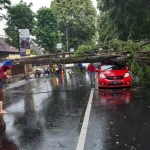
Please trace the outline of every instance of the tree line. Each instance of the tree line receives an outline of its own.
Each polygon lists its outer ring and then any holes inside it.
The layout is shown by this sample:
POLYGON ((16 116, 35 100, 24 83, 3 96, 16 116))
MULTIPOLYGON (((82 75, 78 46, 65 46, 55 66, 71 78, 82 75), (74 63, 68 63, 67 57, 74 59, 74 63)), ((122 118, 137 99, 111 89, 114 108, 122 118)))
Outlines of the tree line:
POLYGON ((69 48, 73 48, 77 49, 78 46, 87 43, 91 42, 94 35, 96 31, 96 11, 92 4, 91 0, 76 0, 72 1, 68 0, 58 1, 60 0, 54 0, 49 8, 45 7, 41 7, 35 14, 32 10, 32 3, 28 4, 21 0, 17 5, 12 5, 9 0, 3 0, 3 3, 0 3, 1 8, 7 4, 10 6, 7 9, 7 14, 2 17, 6 20, 6 26, 7 26, 4 30, 7 36, 6 41, 9 44, 16 47, 19 47, 19 42, 18 29, 29 28, 31 35, 37 38, 33 41, 39 46, 43 48, 46 52, 53 53, 56 49, 56 43, 62 42, 63 44, 64 50, 66 50, 66 39, 68 36, 68 44, 69 48))
POLYGON ((97 6, 99 13, 97 14, 96 10, 92 4, 92 0, 76 0, 72 1, 68 0, 53 0, 50 7, 41 7, 35 14, 32 10, 32 3, 28 4, 21 0, 18 4, 12 5, 10 0, 0 0, 0 17, 6 19, 6 28, 4 29, 7 36, 6 41, 9 44, 16 47, 19 47, 19 42, 18 29, 27 28, 30 30, 31 35, 37 37, 33 41, 43 48, 44 48, 45 52, 53 53, 56 49, 56 43, 63 42, 63 50, 66 51, 67 40, 69 48, 79 49, 98 48, 102 43, 109 42, 116 39, 121 40, 119 41, 138 40, 149 39, 150 35, 150 2, 147 0, 98 0, 98 4, 97 6), (1 11, 2 9, 7 9, 7 14, 2 16, 1 11))

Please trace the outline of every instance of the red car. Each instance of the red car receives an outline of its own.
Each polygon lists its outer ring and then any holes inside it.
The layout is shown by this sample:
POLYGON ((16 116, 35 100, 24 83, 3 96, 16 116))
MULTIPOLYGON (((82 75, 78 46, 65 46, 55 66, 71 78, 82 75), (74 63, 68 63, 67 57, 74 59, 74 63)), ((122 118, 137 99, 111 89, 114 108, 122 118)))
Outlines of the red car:
POLYGON ((100 90, 99 93, 99 101, 102 105, 107 106, 121 105, 128 104, 131 102, 132 98, 132 91, 131 89, 125 90, 110 90, 106 89, 108 90, 100 90))
POLYGON ((100 68, 96 70, 98 73, 98 84, 99 88, 117 87, 131 87, 132 85, 132 80, 131 73, 128 71, 130 70, 129 67, 128 67, 122 63, 114 62, 104 62, 106 63, 101 63, 99 67, 100 68))

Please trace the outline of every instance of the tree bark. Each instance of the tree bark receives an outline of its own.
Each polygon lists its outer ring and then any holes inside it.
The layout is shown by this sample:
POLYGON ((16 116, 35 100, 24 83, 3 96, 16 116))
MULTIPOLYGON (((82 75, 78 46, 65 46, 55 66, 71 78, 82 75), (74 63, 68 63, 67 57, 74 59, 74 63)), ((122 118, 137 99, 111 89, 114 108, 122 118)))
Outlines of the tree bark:
POLYGON ((28 80, 30 79, 29 70, 29 64, 25 64, 24 66, 25 72, 25 79, 28 80))

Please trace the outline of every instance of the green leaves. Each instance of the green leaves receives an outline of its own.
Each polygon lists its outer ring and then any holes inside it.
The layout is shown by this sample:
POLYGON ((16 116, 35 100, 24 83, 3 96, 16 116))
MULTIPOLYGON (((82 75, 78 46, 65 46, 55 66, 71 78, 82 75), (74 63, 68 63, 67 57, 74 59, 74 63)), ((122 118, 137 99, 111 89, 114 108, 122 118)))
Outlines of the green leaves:
MULTIPOLYGON (((94 7, 92 6, 92 2, 89 0, 76 0, 72 1, 68 0, 64 0, 58 1, 59 0, 54 0, 51 7, 57 14, 58 21, 60 30, 60 32, 64 34, 65 36, 68 35, 69 47, 70 48, 78 49, 77 48, 78 46, 92 39, 95 34, 96 30, 96 25, 95 27, 96 21, 96 11, 94 7), (66 28, 68 32, 66 33, 66 28)), ((66 39, 65 37, 62 39, 64 44, 66 45, 66 39)))
POLYGON ((36 34, 36 43, 40 46, 46 50, 46 51, 51 53, 55 51, 56 47, 56 43, 58 42, 59 36, 59 31, 58 33, 59 29, 58 27, 57 18, 55 13, 52 9, 48 8, 44 8, 44 7, 40 9, 39 9, 36 16, 37 19, 35 32, 36 34))
POLYGON ((4 9, 8 9, 10 4, 11 4, 10 0, 0 0, 0 10, 4 9))
MULTIPOLYGON (((0 10, 7 9, 8 9, 11 3, 10 0, 0 0, 0 10)), ((0 11, 0 19, 1 21, 4 17, 4 16, 0 11)))
POLYGON ((112 0, 106 1, 108 0, 101 0, 98 6, 101 12, 100 15, 99 22, 98 20, 99 26, 98 25, 99 29, 100 40, 103 41, 108 41, 113 38, 117 38, 125 41, 129 39, 132 40, 136 40, 141 39, 150 38, 150 30, 149 25, 150 27, 150 20, 147 18, 150 18, 150 11, 149 6, 150 8, 150 4, 148 1, 138 0, 117 1, 112 0))
POLYGON ((6 24, 8 27, 4 29, 6 33, 7 36, 6 41, 6 42, 12 46, 19 47, 19 34, 18 29, 21 29, 28 28, 31 34, 32 34, 34 26, 34 14, 31 9, 32 8, 30 8, 32 4, 30 3, 28 6, 27 4, 22 2, 21 0, 20 3, 16 5, 12 6, 11 5, 7 11, 7 16, 5 18, 7 22, 6 23, 6 24))

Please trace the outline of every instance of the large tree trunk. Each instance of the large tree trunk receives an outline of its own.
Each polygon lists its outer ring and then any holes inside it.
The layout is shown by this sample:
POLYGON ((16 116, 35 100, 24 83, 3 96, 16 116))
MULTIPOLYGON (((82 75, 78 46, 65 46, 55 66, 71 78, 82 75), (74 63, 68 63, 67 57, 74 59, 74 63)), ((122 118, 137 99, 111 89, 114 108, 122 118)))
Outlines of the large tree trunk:
POLYGON ((24 65, 25 73, 25 79, 28 80, 30 79, 29 69, 29 65, 31 64, 26 64, 24 65))

